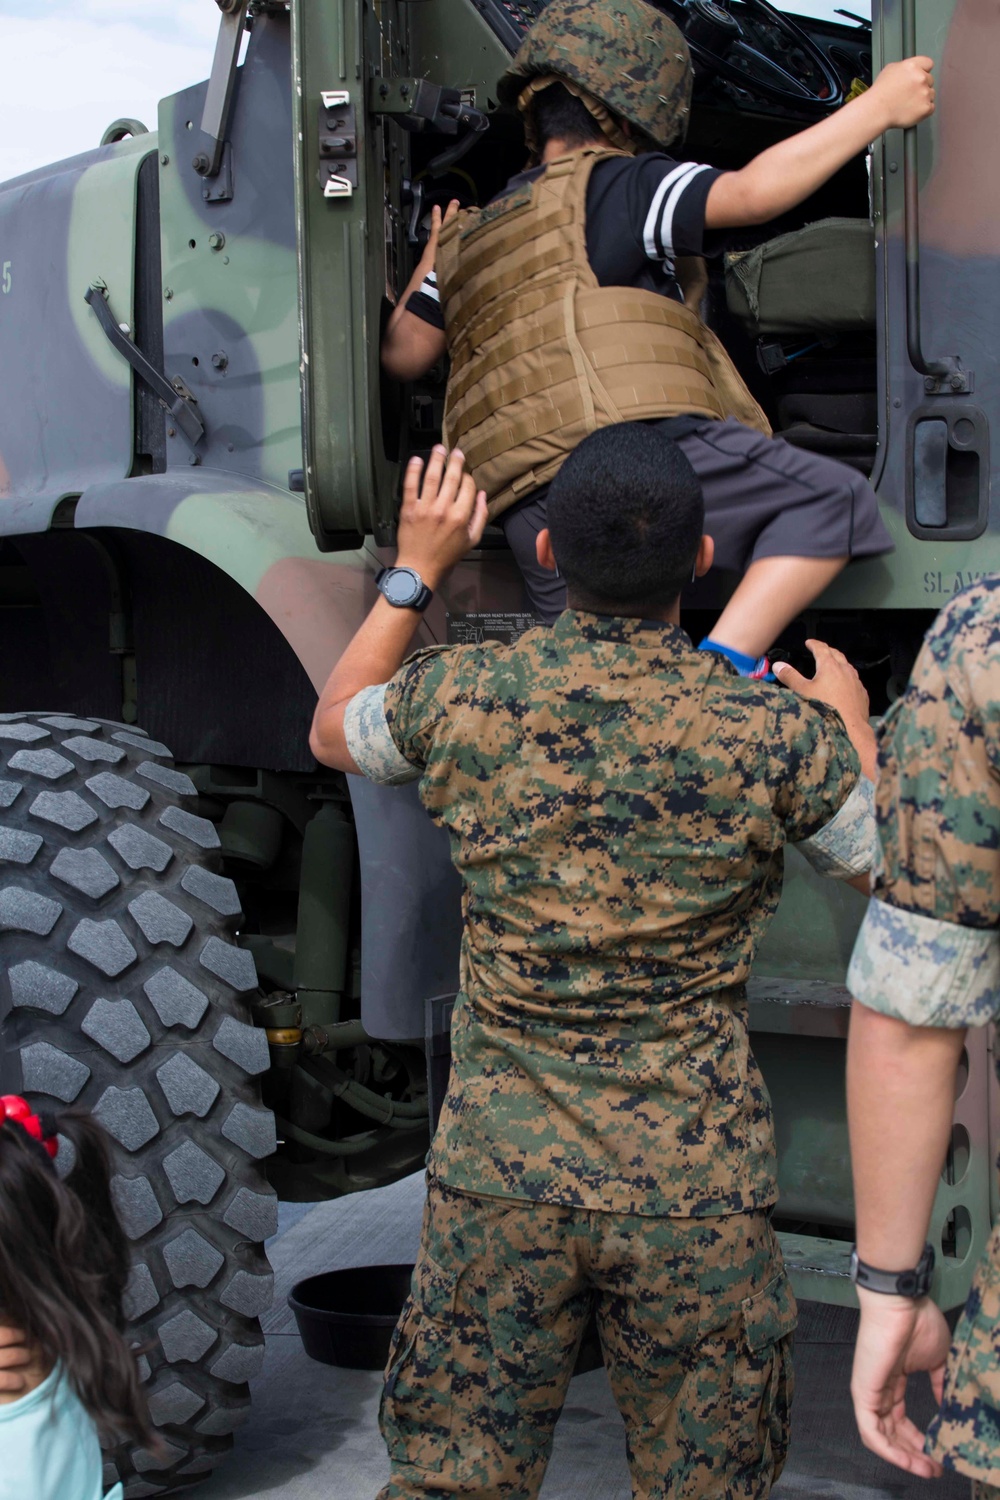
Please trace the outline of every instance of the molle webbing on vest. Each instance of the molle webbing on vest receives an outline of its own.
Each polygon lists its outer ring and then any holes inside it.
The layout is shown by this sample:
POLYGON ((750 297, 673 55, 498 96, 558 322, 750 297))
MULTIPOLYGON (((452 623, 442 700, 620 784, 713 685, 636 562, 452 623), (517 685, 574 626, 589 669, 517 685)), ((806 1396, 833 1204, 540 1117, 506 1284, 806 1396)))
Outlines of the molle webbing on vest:
POLYGON ((586 198, 590 173, 597 162, 624 153, 596 149, 554 161, 533 185, 518 189, 485 210, 462 213, 441 231, 437 267, 452 364, 445 420, 446 442, 462 448, 478 484, 487 491, 492 518, 553 477, 567 456, 588 434, 611 423, 693 413, 717 419, 731 413, 748 418, 717 390, 718 350, 707 348, 712 337, 694 313, 673 300, 643 290, 599 286, 586 254, 586 198))

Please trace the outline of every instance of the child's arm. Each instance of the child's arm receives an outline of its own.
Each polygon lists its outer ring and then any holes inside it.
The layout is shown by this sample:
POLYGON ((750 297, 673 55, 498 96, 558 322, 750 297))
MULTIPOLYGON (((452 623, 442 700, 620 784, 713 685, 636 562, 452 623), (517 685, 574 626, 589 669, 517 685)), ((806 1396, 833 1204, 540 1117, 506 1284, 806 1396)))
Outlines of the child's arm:
POLYGON ((910 128, 933 113, 935 98, 932 73, 933 61, 930 57, 914 57, 885 66, 870 89, 823 121, 792 136, 761 153, 739 171, 727 172, 714 182, 707 196, 705 226, 711 230, 765 223, 798 205, 888 128, 910 128))
POLYGON ((458 200, 452 200, 443 218, 440 207, 434 205, 428 242, 409 282, 388 320, 381 346, 382 364, 388 374, 400 381, 410 381, 422 375, 446 353, 446 339, 444 330, 409 311, 407 305, 411 296, 420 291, 426 278, 434 269, 438 239, 443 222, 447 222, 458 209, 458 200))

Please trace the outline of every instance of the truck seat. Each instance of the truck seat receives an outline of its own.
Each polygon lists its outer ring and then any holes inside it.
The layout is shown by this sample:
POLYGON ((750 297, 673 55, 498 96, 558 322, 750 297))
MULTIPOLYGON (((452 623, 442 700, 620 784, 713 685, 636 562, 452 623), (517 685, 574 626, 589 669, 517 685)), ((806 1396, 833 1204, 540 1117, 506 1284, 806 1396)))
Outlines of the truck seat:
POLYGON ((747 252, 728 254, 724 263, 728 308, 752 337, 789 337, 871 331, 875 328, 875 258, 873 225, 867 219, 831 218, 812 223, 799 230, 779 236, 747 252))
POLYGON ((877 416, 875 346, 875 254, 873 225, 866 219, 828 218, 775 238, 746 252, 729 254, 725 262, 726 299, 729 311, 758 347, 758 361, 769 376, 776 431, 789 443, 845 462, 867 474, 871 472, 877 444, 877 416))

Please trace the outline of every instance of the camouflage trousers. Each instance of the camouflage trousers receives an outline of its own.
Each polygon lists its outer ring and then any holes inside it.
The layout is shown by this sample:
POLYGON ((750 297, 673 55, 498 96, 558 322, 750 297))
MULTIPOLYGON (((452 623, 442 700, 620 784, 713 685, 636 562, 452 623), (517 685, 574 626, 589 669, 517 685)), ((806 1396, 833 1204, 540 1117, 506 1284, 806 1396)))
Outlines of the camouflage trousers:
POLYGON ((613 1394, 624 1418, 634 1500, 755 1500, 767 1496, 786 1458, 792 1388, 791 1339, 797 1312, 775 1237, 764 1213, 690 1219, 627 1216, 468 1195, 431 1182, 411 1292, 393 1337, 379 1418, 391 1459, 391 1479, 378 1500, 440 1500, 457 1495, 485 1500, 532 1500, 538 1493, 584 1330, 594 1310, 613 1394))
POLYGON ((1000 1500, 1000 1489, 977 1482, 973 1482, 971 1496, 971 1500, 1000 1500))

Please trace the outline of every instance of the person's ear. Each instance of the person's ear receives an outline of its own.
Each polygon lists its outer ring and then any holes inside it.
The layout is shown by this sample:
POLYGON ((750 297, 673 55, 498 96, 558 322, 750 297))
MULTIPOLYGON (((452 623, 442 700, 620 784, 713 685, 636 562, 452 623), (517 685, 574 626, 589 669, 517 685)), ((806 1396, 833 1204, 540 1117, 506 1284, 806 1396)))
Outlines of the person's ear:
POLYGON ((536 539, 536 558, 541 567, 549 571, 558 572, 558 567, 552 546, 549 528, 543 528, 538 533, 536 539))
POLYGON ((705 576, 711 568, 714 560, 715 552, 715 544, 713 538, 706 534, 701 537, 694 566, 694 574, 695 578, 705 576))

